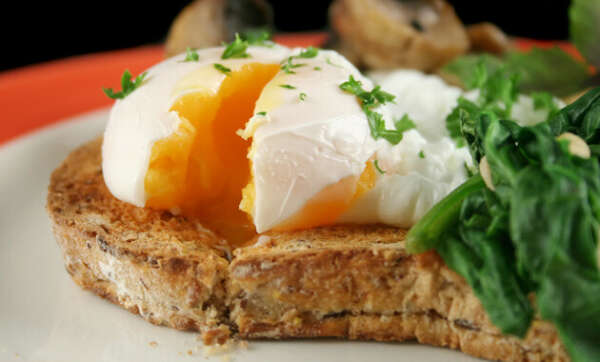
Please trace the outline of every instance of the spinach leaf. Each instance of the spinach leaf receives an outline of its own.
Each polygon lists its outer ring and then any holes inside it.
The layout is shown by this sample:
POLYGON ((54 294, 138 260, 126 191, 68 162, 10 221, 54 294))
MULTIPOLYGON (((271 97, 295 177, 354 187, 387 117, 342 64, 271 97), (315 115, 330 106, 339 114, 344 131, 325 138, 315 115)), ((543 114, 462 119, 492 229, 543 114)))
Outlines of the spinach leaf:
POLYGON ((459 97, 457 101, 457 105, 446 118, 446 127, 449 132, 450 136, 456 143, 459 148, 465 145, 465 137, 470 149, 471 153, 475 160, 479 161, 481 155, 480 144, 472 142, 476 134, 483 134, 482 130, 477 130, 476 120, 484 116, 489 119, 510 118, 512 106, 518 97, 519 77, 515 74, 507 73, 504 68, 494 70, 490 75, 484 63, 478 63, 475 68, 476 77, 471 79, 473 85, 479 88, 479 95, 477 100, 473 102, 463 97, 459 97))
POLYGON ((565 132, 570 132, 578 135, 586 141, 586 143, 596 145, 600 144, 600 87, 591 90, 579 98, 573 103, 565 107, 549 120, 548 124, 551 130, 554 135, 559 135, 565 132))
POLYGON ((511 51, 500 57, 488 54, 473 55, 473 54, 457 57, 442 68, 442 72, 457 77, 465 88, 476 88, 474 81, 478 74, 472 70, 479 64, 483 64, 489 75, 500 69, 512 74, 518 74, 521 80, 521 89, 526 93, 538 91, 546 91, 558 96, 566 96, 572 94, 585 87, 585 83, 589 78, 590 74, 586 66, 559 48, 555 47, 547 49, 535 48, 528 52, 511 51))
POLYGON ((534 314, 533 309, 527 297, 528 290, 526 282, 521 279, 514 265, 514 249, 505 223, 499 222, 506 217, 506 213, 500 208, 491 206, 498 203, 493 193, 484 188, 469 195, 462 204, 458 226, 458 235, 445 235, 443 243, 439 244, 437 250, 449 267, 454 270, 465 278, 484 307, 491 321, 505 333, 523 337, 526 333, 534 314), (494 210, 500 210, 499 214, 492 216, 494 210))
POLYGON ((485 185, 480 175, 476 174, 435 205, 417 224, 410 229, 406 236, 406 244, 407 250, 411 253, 422 253, 434 249, 441 242, 443 234, 449 229, 457 225, 461 206, 464 199, 473 192, 484 189, 485 185))
POLYGON ((407 233, 407 250, 412 253, 435 249, 450 268, 464 277, 480 300, 492 322, 504 333, 525 336, 533 317, 533 307, 526 296, 535 293, 537 309, 541 318, 554 324, 567 351, 575 362, 600 360, 600 345, 597 340, 600 329, 600 275, 597 256, 600 221, 600 163, 596 156, 600 150, 600 88, 590 91, 576 102, 562 109, 547 122, 531 127, 522 127, 510 120, 500 118, 497 113, 463 110, 458 117, 459 129, 476 160, 485 155, 490 168, 495 191, 485 188, 480 175, 474 176, 437 204, 407 233), (567 143, 556 140, 556 136, 566 131, 575 133, 591 144, 592 158, 586 159, 570 154, 567 143))
POLYGON ((573 0, 569 10, 570 28, 570 36, 572 41, 589 63, 595 66, 600 66, 600 29, 597 24, 600 17, 600 2, 593 0, 573 0))

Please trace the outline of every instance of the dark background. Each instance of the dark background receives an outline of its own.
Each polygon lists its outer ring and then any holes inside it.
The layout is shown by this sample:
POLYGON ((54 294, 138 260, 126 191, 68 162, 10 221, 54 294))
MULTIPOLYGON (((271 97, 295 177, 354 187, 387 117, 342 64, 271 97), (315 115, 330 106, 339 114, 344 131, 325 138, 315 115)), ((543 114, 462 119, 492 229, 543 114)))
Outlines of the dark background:
MULTIPOLYGON (((190 0, 154 1, 80 1, 73 4, 66 2, 39 2, 20 1, 4 6, 0 29, 2 36, 0 62, 0 71, 26 65, 79 54, 131 47, 164 41, 169 26, 177 14, 190 0)), ((494 1, 479 0, 475 1, 451 1, 458 15, 465 24, 487 21, 494 22, 510 35, 542 39, 566 39, 568 35, 568 0, 539 1, 515 0, 494 1)), ((299 1, 271 0, 276 28, 281 32, 325 30, 327 26, 327 9, 330 1, 299 1)))

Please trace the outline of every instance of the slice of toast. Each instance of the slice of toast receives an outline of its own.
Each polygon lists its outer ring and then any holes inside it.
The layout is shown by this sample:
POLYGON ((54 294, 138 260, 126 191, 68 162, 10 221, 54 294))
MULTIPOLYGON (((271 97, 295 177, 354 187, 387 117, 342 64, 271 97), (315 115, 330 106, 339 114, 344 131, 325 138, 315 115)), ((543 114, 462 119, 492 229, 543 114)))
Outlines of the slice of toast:
POLYGON ((406 230, 382 226, 339 226, 291 232, 273 232, 260 235, 248 246, 231 251, 222 239, 193 220, 167 212, 138 208, 114 199, 103 182, 100 156, 101 140, 95 140, 74 151, 51 176, 47 205, 56 238, 63 251, 66 268, 76 283, 156 324, 201 331, 206 343, 222 342, 232 334, 245 338, 331 337, 385 341, 416 340, 423 343, 460 349, 469 354, 489 359, 511 361, 568 361, 567 356, 552 325, 540 320, 535 320, 525 340, 503 335, 490 322, 477 298, 463 279, 445 266, 442 260, 433 252, 415 256, 406 253, 403 240, 406 230))

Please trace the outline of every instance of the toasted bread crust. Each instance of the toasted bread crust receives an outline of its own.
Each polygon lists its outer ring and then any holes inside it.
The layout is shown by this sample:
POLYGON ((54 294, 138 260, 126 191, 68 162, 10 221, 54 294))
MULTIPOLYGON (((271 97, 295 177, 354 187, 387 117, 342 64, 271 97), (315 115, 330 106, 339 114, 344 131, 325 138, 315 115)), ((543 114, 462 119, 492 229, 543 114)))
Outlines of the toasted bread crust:
POLYGON ((101 139, 85 145, 73 152, 51 176, 47 205, 55 236, 62 249, 67 270, 77 284, 135 313, 139 314, 150 322, 175 328, 205 331, 222 328, 226 320, 225 289, 228 262, 224 251, 226 246, 221 239, 192 220, 162 212, 133 207, 115 199, 106 188, 102 176, 100 155, 101 139))
POLYGON ((472 355, 489 359, 511 361, 568 361, 567 356, 553 327, 548 323, 536 319, 525 340, 504 336, 491 324, 479 302, 463 279, 445 266, 437 254, 407 255, 404 246, 404 230, 381 226, 341 226, 282 233, 270 233, 259 236, 252 245, 234 250, 232 257, 220 238, 193 220, 163 212, 135 207, 116 200, 107 190, 102 178, 100 154, 101 140, 95 140, 75 150, 52 175, 49 189, 47 209, 53 223, 54 234, 63 251, 66 268, 76 283, 156 324, 203 332, 207 343, 224 340, 233 332, 244 338, 336 337, 361 340, 400 341, 415 339, 423 343, 459 349, 472 355))

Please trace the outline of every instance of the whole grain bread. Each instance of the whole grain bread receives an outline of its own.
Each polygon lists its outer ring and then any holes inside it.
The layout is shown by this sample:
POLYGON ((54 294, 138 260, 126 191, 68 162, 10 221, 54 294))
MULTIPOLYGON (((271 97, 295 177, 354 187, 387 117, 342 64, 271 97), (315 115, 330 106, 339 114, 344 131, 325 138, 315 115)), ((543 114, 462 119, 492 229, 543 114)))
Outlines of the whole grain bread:
POLYGON ((167 212, 138 208, 119 201, 110 194, 103 181, 100 156, 101 140, 95 140, 74 151, 51 176, 47 206, 56 239, 62 249, 67 270, 77 284, 141 316, 150 322, 179 329, 202 331, 206 343, 222 342, 232 335, 247 338, 337 337, 351 339, 386 341, 416 340, 422 343, 459 349, 474 356, 503 361, 569 361, 552 325, 539 319, 535 321, 524 339, 502 335, 491 323, 477 298, 463 279, 448 268, 434 252, 416 256, 407 254, 404 247, 404 230, 377 225, 359 226, 348 225, 289 232, 271 232, 259 236, 247 246, 231 250, 223 239, 193 220, 167 212))

